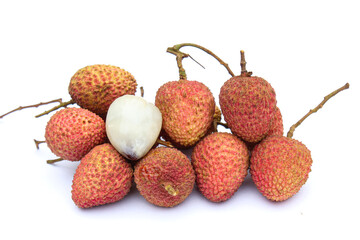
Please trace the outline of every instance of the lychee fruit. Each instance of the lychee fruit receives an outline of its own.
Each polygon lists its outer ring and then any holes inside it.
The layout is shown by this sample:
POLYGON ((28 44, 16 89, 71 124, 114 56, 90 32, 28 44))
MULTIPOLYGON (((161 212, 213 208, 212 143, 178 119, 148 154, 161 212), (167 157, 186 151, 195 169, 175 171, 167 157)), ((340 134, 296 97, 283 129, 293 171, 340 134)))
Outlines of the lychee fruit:
POLYGON ((212 126, 214 117, 215 105, 215 100, 209 88, 202 83, 195 81, 180 79, 181 80, 168 82, 161 86, 156 93, 155 105, 160 109, 163 119, 162 127, 165 133, 167 139, 179 148, 188 148, 195 145, 201 138, 205 136, 208 131, 212 126))
POLYGON ((72 199, 77 206, 81 208, 88 208, 115 202, 120 200, 128 194, 132 185, 133 175, 133 171, 130 163, 129 163, 108 143, 103 144, 95 147, 87 154, 83 157, 77 169, 73 178, 72 191, 72 199))
POLYGON ((196 176, 196 183, 201 193, 209 200, 213 202, 220 202, 225 201, 232 197, 241 185, 246 176, 249 165, 249 153, 244 142, 232 134, 223 132, 215 132, 201 140, 195 147, 192 153, 191 160, 196 176))
POLYGON ((68 90, 71 97, 80 107, 85 108, 97 114, 102 117, 105 117, 111 103, 117 98, 125 94, 134 95, 136 91, 137 84, 135 79, 132 74, 116 66, 109 65, 97 64, 98 65, 93 65, 82 68, 75 73, 71 79, 68 90))
MULTIPOLYGON (((282 115, 280 110, 277 106, 275 110, 274 116, 270 124, 270 128, 268 134, 267 132, 266 136, 277 135, 282 136, 284 132, 282 115)), ((260 142, 245 142, 250 152, 251 151, 255 148, 254 147, 260 142)))
POLYGON ((250 172, 253 180, 259 191, 268 199, 274 201, 282 201, 287 199, 296 194, 305 183, 307 180, 311 170, 312 160, 310 151, 299 141, 283 136, 273 135, 266 138, 253 149, 250 161, 250 172))
POLYGON ((271 122, 269 131, 267 134, 267 136, 276 135, 280 135, 281 137, 284 133, 283 121, 281 112, 279 108, 277 106, 275 109, 274 116, 271 122))
POLYGON ((233 133, 245 141, 250 142, 258 142, 266 136, 270 129, 271 122, 275 113, 276 101, 276 95, 274 90, 266 80, 260 77, 251 76, 252 72, 247 72, 244 54, 242 50, 241 54, 242 58, 241 63, 242 71, 240 76, 235 76, 226 81, 221 88, 219 96, 219 102, 224 118, 232 132, 233 133))
POLYGON ((58 111, 51 117, 46 126, 45 133, 45 141, 52 152, 60 158, 72 161, 78 161, 94 147, 105 142, 107 138, 106 137, 105 123, 103 119, 94 113, 82 108, 66 108, 58 111))
POLYGON ((190 194, 194 188, 195 178, 195 174, 189 159, 182 152, 175 148, 161 147, 153 149, 135 165, 134 176, 136 186, 142 196, 149 202, 155 205, 163 207, 173 207, 183 202, 190 194))
POLYGON ((312 161, 310 150, 301 142, 292 138, 294 130, 308 117, 313 113, 317 112, 331 97, 344 90, 349 88, 349 84, 347 82, 344 86, 336 90, 324 97, 324 99, 316 108, 312 109, 303 117, 299 121, 292 125, 286 136, 272 135, 267 137, 256 146, 252 152, 250 162, 250 172, 253 180, 259 191, 267 198, 273 201, 283 201, 295 195, 307 181, 311 169, 312 161))
POLYGON ((145 100, 141 97, 130 95, 125 95, 118 98, 111 104, 106 117, 106 129, 107 135, 112 145, 125 157, 130 160, 137 160, 141 158, 150 150, 157 140, 161 131, 162 121, 162 115, 158 108, 153 104, 145 100))

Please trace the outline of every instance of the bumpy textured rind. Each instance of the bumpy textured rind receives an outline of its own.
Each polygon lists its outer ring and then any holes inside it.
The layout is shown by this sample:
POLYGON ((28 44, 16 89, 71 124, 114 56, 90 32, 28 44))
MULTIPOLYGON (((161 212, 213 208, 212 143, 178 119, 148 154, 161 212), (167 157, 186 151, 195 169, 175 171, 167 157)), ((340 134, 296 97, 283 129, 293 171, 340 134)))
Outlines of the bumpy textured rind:
POLYGON ((115 202, 121 200, 130 190, 132 184, 133 172, 130 162, 129 164, 109 143, 106 143, 95 147, 82 159, 74 175, 72 187, 72 199, 77 206, 81 208, 88 208, 115 202))
MULTIPOLYGON (((283 123, 283 121, 280 109, 277 107, 276 106, 275 112, 273 118, 271 122, 269 131, 266 136, 277 135, 282 136, 284 132, 283 123)), ((250 152, 251 151, 252 151, 257 144, 259 144, 259 142, 245 142, 250 152)))
POLYGON ((232 134, 217 132, 207 136, 198 143, 195 147, 192 154, 192 164, 194 168, 196 176, 196 183, 201 193, 208 199, 213 202, 218 202, 225 201, 232 197, 241 185, 246 176, 249 165, 249 153, 245 144, 245 143, 232 134))
POLYGON ((180 148, 187 148, 196 144, 208 131, 212 127, 215 108, 215 100, 210 90, 203 84, 196 81, 181 80, 168 82, 160 87, 157 92, 155 100, 155 104, 161 111, 163 119, 163 123, 162 127, 165 133, 164 136, 175 145, 180 148))
POLYGON ((153 149, 142 159, 135 165, 134 177, 137 188, 142 196, 149 202, 155 205, 163 207, 173 207, 183 202, 193 190, 195 182, 195 174, 189 159, 180 151, 174 148, 160 147, 153 149), (175 196, 171 194, 175 192, 175 196))
POLYGON ((272 118, 275 110, 276 102, 276 98, 275 91, 267 81, 259 77, 253 77, 235 76, 226 81, 220 90, 219 101, 224 118, 233 133, 245 141, 250 142, 257 142, 263 139, 269 131, 272 118))
POLYGON ((54 154, 66 160, 75 161, 79 160, 95 146, 103 143, 107 140, 104 120, 94 113, 82 108, 66 108, 58 111, 51 117, 46 126, 45 133, 45 139, 48 146, 54 154))
POLYGON ((250 172, 253 180, 259 191, 268 199, 274 201, 283 201, 291 197, 296 194, 307 180, 311 169, 312 161, 311 154, 304 144, 294 139, 276 135, 273 135, 266 138, 258 145, 253 150, 250 162, 250 172))
POLYGON ((269 131, 267 134, 267 136, 275 135, 279 135, 282 136, 284 131, 283 125, 283 121, 281 112, 279 108, 277 107, 276 106, 273 118, 271 122, 269 131))
POLYGON ((111 103, 117 98, 125 94, 134 95, 136 91, 137 84, 135 78, 128 72, 118 67, 110 65, 103 65, 99 64, 85 67, 76 72, 71 79, 68 89, 69 93, 72 98, 78 105, 95 113, 104 118, 111 103))

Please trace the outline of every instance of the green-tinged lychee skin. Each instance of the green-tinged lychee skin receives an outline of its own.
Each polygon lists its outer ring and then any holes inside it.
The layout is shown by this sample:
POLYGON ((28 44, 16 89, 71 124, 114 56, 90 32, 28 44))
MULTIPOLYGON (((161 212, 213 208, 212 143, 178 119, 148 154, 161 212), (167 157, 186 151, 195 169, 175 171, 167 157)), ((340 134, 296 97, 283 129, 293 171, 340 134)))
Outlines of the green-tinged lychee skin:
POLYGON ((212 127, 215 108, 215 101, 210 89, 203 84, 197 81, 181 80, 168 82, 161 86, 156 93, 155 104, 161 111, 163 119, 162 127, 165 133, 166 138, 176 146, 180 148, 187 148, 196 144, 208 131, 212 127))
POLYGON ((267 134, 267 136, 275 135, 279 135, 282 136, 284 132, 283 123, 282 115, 280 109, 277 107, 276 106, 273 118, 271 122, 269 131, 267 134))
POLYGON ((72 98, 78 105, 95 113, 102 117, 105 117, 110 104, 117 98, 125 94, 134 95, 136 91, 137 84, 135 78, 128 72, 116 66, 98 64, 96 65, 92 65, 82 68, 75 73, 71 79, 68 89, 69 93, 72 98))
POLYGON ((89 208, 115 202, 120 200, 126 196, 132 186, 133 172, 131 165, 108 143, 106 143, 95 147, 86 155, 82 159, 76 170, 73 180, 72 189, 72 199, 77 206, 81 208, 89 208))
POLYGON ((233 133, 245 141, 250 142, 257 142, 263 139, 268 133, 275 110, 276 104, 276 98, 275 91, 267 81, 262 78, 258 77, 235 76, 226 81, 220 90, 219 101, 224 118, 232 132, 233 133))
POLYGON ((58 111, 51 117, 46 126, 45 133, 45 139, 48 146, 54 154, 63 159, 73 161, 78 161, 94 147, 105 142, 107 140, 104 120, 94 113, 82 108, 66 108, 58 111))
POLYGON ((254 147, 250 161, 250 172, 253 180, 259 191, 268 199, 274 201, 283 201, 291 197, 297 193, 307 180, 311 170, 312 160, 310 151, 306 147, 306 146, 297 140, 277 135, 273 135, 266 138, 259 144, 254 147))
POLYGON ((173 207, 183 202, 193 190, 195 182, 195 174, 189 159, 180 151, 175 148, 159 147, 154 149, 153 149, 135 165, 134 176, 136 186, 142 196, 149 202, 155 205, 163 207, 173 207))
POLYGON ((213 202, 220 202, 225 201, 231 198, 241 185, 246 176, 249 165, 249 153, 245 144, 245 143, 232 134, 226 133, 215 132, 201 140, 195 147, 191 157, 196 176, 196 183, 201 193, 208 199, 213 202))

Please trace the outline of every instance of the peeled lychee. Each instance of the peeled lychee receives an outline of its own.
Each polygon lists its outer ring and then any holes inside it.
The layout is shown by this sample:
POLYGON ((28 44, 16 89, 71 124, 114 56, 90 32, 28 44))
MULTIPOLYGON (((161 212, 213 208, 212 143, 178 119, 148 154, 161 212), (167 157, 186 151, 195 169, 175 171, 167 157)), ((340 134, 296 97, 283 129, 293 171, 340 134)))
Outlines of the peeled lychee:
POLYGON ((72 199, 77 206, 81 208, 88 208, 115 202, 121 200, 130 190, 132 183, 133 171, 131 166, 110 144, 106 143, 95 147, 86 155, 82 159, 74 175, 72 189, 72 199))
POLYGON ((249 165, 249 153, 245 144, 245 143, 232 134, 216 132, 203 138, 195 147, 191 157, 196 176, 196 183, 201 193, 208 199, 213 202, 220 202, 231 198, 241 185, 246 176, 249 165))
POLYGON ((45 133, 45 139, 48 146, 53 153, 63 159, 74 161, 78 161, 94 147, 105 142, 106 138, 105 123, 103 119, 94 113, 82 108, 66 108, 58 111, 51 117, 46 126, 45 133))
POLYGON ((240 76, 236 76, 231 78, 225 82, 220 91, 219 100, 220 105, 224 118, 232 132, 233 133, 245 141, 250 142, 258 142, 266 136, 270 129, 271 122, 274 115, 276 104, 276 97, 274 89, 271 86, 265 79, 259 77, 251 76, 252 73, 246 71, 244 55, 242 51, 242 72, 240 76))
POLYGON ((181 79, 178 81, 167 82, 159 88, 156 94, 155 104, 161 111, 163 119, 163 129, 167 139, 179 148, 187 148, 196 144, 208 131, 212 126, 214 117, 215 105, 214 97, 208 87, 197 81, 192 81, 181 79))
POLYGON ((155 143, 160 133, 162 124, 162 115, 158 108, 153 104, 145 100, 141 97, 129 95, 125 95, 118 98, 111 104, 106 117, 106 129, 107 135, 112 145, 125 157, 131 160, 137 160, 144 156, 152 147, 155 143))
POLYGON ((174 148, 160 147, 153 149, 135 165, 134 175, 136 186, 142 196, 149 202, 155 205, 163 207, 172 207, 179 204, 185 200, 193 190, 195 179, 194 171, 188 157, 180 151, 174 148))
POLYGON ((72 98, 78 105, 95 113, 102 117, 105 117, 110 104, 117 98, 125 94, 134 95, 136 91, 137 84, 135 78, 128 72, 118 67, 110 65, 103 65, 99 64, 85 67, 76 72, 71 79, 68 90, 72 98))
POLYGON ((311 154, 304 144, 294 139, 277 135, 273 135, 266 138, 253 149, 250 164, 250 172, 253 180, 259 191, 267 198, 273 201, 282 201, 288 199, 298 192, 308 179, 309 173, 311 170, 312 161, 311 154))

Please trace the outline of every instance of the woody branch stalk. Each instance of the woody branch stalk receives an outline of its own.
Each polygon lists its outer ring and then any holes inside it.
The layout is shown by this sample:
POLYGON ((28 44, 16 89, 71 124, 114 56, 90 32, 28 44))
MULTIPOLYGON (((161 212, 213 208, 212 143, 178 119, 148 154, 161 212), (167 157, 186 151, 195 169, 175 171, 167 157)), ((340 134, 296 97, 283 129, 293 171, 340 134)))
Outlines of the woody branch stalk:
POLYGON ((35 116, 37 118, 45 115, 50 113, 51 112, 56 110, 62 107, 67 107, 68 105, 75 104, 75 101, 72 99, 66 102, 62 102, 58 105, 54 107, 49 110, 35 116))
POLYGON ((227 63, 226 63, 211 51, 208 49, 199 45, 191 43, 181 43, 183 44, 178 44, 173 46, 172 49, 175 51, 179 51, 182 47, 189 46, 197 48, 205 52, 213 57, 222 65, 226 68, 229 74, 233 77, 235 76, 231 69, 229 67, 227 63))
POLYGON ((167 48, 167 52, 171 53, 175 55, 176 55, 176 59, 179 70, 179 78, 185 80, 187 79, 186 73, 184 68, 182 64, 182 60, 186 57, 189 57, 202 66, 201 64, 200 64, 196 61, 188 54, 181 52, 180 50, 182 47, 189 46, 197 48, 202 50, 213 57, 222 65, 226 68, 228 72, 232 77, 235 76, 232 71, 229 67, 228 64, 223 61, 216 55, 211 51, 199 45, 191 43, 181 43, 183 44, 178 44, 167 48))
POLYGON ((316 112, 321 108, 322 108, 325 103, 331 98, 340 92, 344 90, 349 88, 349 83, 346 83, 344 86, 334 91, 328 95, 324 97, 324 99, 316 108, 312 109, 303 117, 296 123, 293 125, 291 127, 287 134, 287 137, 292 138, 294 132, 297 127, 308 117, 312 114, 316 112))
POLYGON ((179 70, 179 79, 186 80, 187 78, 185 70, 183 67, 182 62, 183 58, 188 57, 189 55, 178 50, 173 47, 169 47, 166 51, 172 54, 176 55, 176 59, 179 70))
POLYGON ((63 103, 61 98, 53 100, 46 102, 41 102, 37 104, 29 105, 25 106, 21 106, 6 113, 0 116, 0 118, 2 118, 11 113, 16 112, 14 111, 19 111, 23 109, 30 108, 36 108, 40 106, 53 103, 58 102, 61 106, 61 104, 65 104, 63 103))

